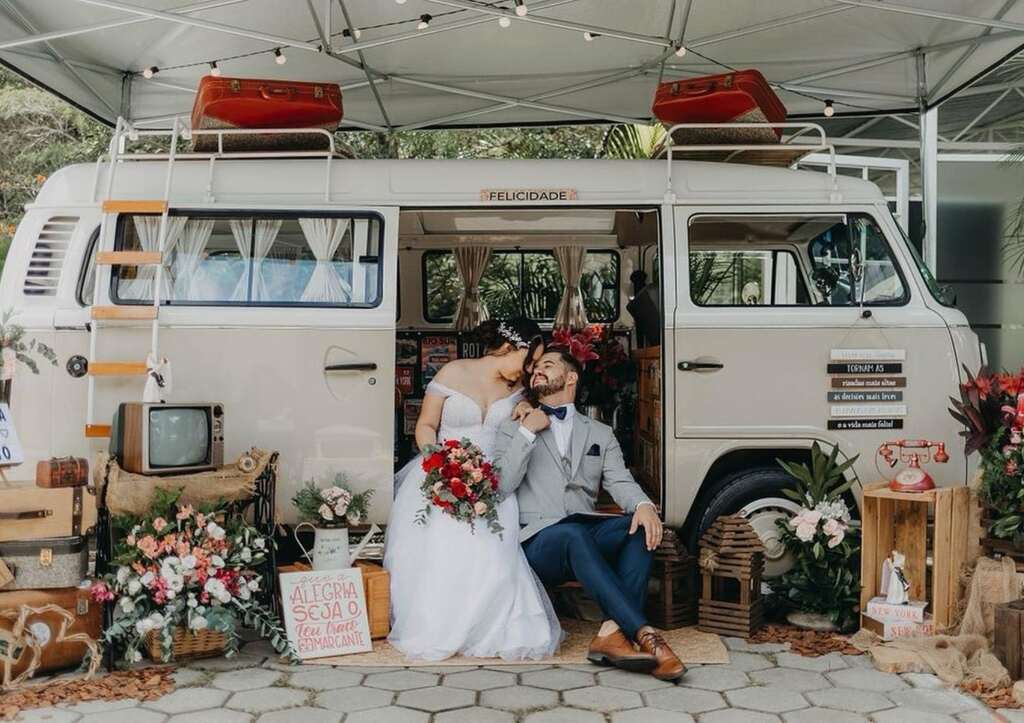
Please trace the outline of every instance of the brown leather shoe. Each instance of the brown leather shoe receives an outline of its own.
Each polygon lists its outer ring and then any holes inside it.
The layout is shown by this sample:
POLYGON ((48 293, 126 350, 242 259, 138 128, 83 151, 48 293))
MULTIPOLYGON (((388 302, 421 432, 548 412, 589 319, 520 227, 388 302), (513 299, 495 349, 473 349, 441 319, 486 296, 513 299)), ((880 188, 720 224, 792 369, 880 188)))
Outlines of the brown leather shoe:
POLYGON ((668 645, 660 633, 651 629, 647 629, 638 633, 638 641, 640 649, 654 657, 658 663, 652 672, 653 676, 661 680, 674 681, 684 676, 686 672, 686 667, 668 645))
POLYGON ((615 632, 605 636, 595 636, 590 645, 587 657, 590 662, 603 666, 611 665, 631 672, 644 673, 652 672, 659 663, 651 653, 638 651, 621 630, 615 632))

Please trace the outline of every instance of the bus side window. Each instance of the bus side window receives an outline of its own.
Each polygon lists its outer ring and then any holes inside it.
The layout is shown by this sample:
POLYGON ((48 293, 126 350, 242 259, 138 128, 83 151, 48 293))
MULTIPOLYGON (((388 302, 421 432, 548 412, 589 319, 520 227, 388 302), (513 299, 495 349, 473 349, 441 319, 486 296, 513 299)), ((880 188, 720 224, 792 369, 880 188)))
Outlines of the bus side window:
POLYGON ((98 225, 90 237, 87 248, 79 274, 76 290, 76 300, 81 307, 91 307, 94 302, 96 266, 96 256, 100 229, 98 225))

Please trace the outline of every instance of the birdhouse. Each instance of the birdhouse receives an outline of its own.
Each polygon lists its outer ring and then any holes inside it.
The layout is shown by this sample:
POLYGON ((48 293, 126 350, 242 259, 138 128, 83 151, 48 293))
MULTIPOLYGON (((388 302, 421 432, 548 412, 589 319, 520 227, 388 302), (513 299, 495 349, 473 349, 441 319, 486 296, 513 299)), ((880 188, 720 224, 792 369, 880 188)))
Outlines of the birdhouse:
POLYGON ((735 515, 719 517, 700 539, 699 571, 701 578, 701 592, 699 606, 698 627, 702 630, 730 636, 748 638, 763 624, 763 601, 761 597, 761 581, 764 564, 764 547, 758 535, 744 518, 735 515))
POLYGON ((648 619, 655 627, 665 630, 675 629, 692 625, 696 623, 698 590, 696 570, 696 558, 689 553, 673 530, 666 528, 660 547, 654 552, 646 610, 648 619))

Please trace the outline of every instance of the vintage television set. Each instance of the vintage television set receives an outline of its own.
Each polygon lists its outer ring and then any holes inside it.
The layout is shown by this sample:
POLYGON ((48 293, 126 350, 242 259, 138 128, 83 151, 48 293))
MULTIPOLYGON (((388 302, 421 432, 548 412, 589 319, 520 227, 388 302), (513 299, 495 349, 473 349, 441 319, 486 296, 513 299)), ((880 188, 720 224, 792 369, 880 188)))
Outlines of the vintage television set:
POLYGON ((111 436, 111 454, 125 471, 149 475, 187 473, 215 469, 223 465, 224 453, 224 409, 221 403, 146 403, 132 402, 120 404, 113 420, 111 436))

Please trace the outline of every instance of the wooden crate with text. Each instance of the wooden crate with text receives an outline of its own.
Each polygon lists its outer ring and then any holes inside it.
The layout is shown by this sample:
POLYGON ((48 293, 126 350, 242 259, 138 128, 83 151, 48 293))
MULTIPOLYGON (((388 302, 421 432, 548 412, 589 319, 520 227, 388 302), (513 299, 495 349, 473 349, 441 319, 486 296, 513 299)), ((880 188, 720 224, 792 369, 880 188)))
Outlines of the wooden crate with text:
POLYGON ((866 609, 868 601, 880 594, 882 563, 895 549, 906 557, 904 571, 910 586, 909 595, 911 600, 927 600, 937 633, 952 624, 959 597, 958 590, 961 565, 966 561, 970 507, 969 491, 967 487, 938 488, 921 493, 895 492, 885 482, 865 487, 862 503, 861 610, 866 609), (927 563, 929 558, 933 561, 930 570, 927 563), (931 585, 926 584, 931 575, 931 585))

